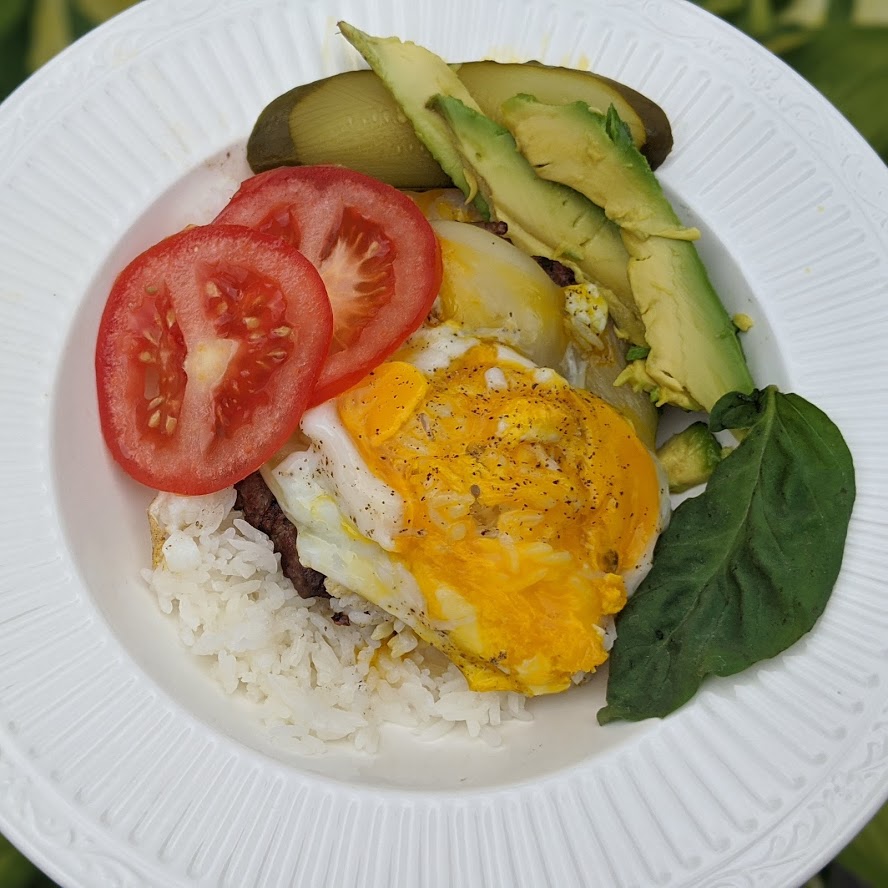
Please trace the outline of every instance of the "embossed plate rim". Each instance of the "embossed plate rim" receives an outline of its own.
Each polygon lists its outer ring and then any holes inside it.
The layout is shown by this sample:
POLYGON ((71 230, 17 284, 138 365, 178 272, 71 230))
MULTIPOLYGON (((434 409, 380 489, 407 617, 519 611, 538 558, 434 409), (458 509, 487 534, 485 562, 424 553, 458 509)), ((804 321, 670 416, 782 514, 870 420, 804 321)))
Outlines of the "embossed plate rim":
MULTIPOLYGON (((888 712, 884 690, 886 663, 879 661, 864 711, 849 719, 850 733, 829 738, 834 757, 824 765, 802 744, 798 754, 813 757, 807 785, 749 830, 754 839, 697 864, 673 849, 636 864, 607 847, 611 839, 631 850, 635 840, 611 825, 594 829, 589 807, 597 803, 618 818, 627 810, 644 815, 644 802, 608 795, 608 779, 619 783, 628 753, 606 758, 595 769, 586 763, 541 780, 504 790, 457 794, 374 793, 321 785, 244 752, 246 770, 263 773, 270 789, 297 788, 330 818, 337 809, 355 831, 381 836, 386 852, 371 867, 360 842, 335 843, 327 834, 319 836, 325 868, 317 871, 285 854, 254 864, 230 856, 216 875, 231 879, 242 871, 253 874, 316 873, 331 884, 358 883, 364 861, 368 880, 381 884, 419 874, 426 884, 446 884, 459 873, 467 885, 489 883, 490 865, 500 865, 516 884, 583 883, 582 842, 595 844, 615 883, 783 885, 816 869, 864 820, 885 796, 888 773, 888 712), (400 824, 428 836, 422 855, 397 843, 400 824), (662 871, 669 854, 685 866, 683 872, 662 871), (839 747, 848 760, 844 770, 835 767, 839 747), (478 834, 494 843, 493 855, 479 844, 478 834), (578 828, 566 814, 578 812, 585 818, 578 828), (346 856, 338 862, 325 852, 338 849, 346 856)), ((751 94, 746 106, 777 135, 810 142, 807 147, 787 146, 803 159, 814 155, 847 194, 830 194, 823 212, 842 211, 850 200, 852 222, 871 229, 862 233, 880 268, 888 266, 888 220, 875 195, 888 193, 888 176, 859 138, 821 98, 755 44, 691 6, 660 0, 591 4, 567 0, 549 5, 525 3, 526 23, 515 22, 511 32, 516 43, 537 46, 550 62, 556 50, 528 31, 546 13, 564 33, 573 25, 584 35, 592 18, 616 29, 627 43, 666 39, 670 50, 711 59, 714 78, 728 68, 751 94)), ((50 762, 22 745, 5 718, 0 718, 0 820, 4 829, 63 884, 209 885, 210 873, 200 871, 212 849, 199 850, 184 869, 160 856, 151 861, 137 843, 124 841, 62 792, 50 762)), ((284 0, 204 2, 178 8, 172 0, 153 0, 131 10, 73 46, 21 88, 0 110, 0 154, 12 169, 32 163, 25 150, 64 115, 65 102, 82 86, 100 103, 103 85, 112 84, 140 58, 174 41, 199 41, 203 25, 238 18, 259 7, 259 16, 283 15, 284 0), (180 27, 169 32, 156 24, 172 20, 180 27), (33 112, 42 107, 46 119, 36 124, 33 112)), ((715 728, 727 712, 757 699, 754 680, 715 683, 693 704, 632 750, 633 774, 648 775, 692 725, 715 728)), ((354 2, 341 3, 342 16, 370 29, 378 18, 394 34, 396 21, 409 23, 406 35, 429 44, 456 30, 452 18, 472 5, 462 0, 434 14, 432 1, 388 3, 364 12, 354 2)), ((84 620, 108 655, 99 674, 114 682, 118 665, 124 686, 157 697, 160 691, 121 652, 87 595, 78 590, 44 607, 32 619, 54 619, 69 607, 84 620)), ((32 465, 45 467, 54 362, 31 381, 6 377, 29 391, 30 405, 20 404, 4 386, 3 403, 36 438, 32 465)), ((779 685, 791 668, 806 670, 813 650, 843 627, 850 611, 845 607, 828 610, 823 630, 780 663, 766 664, 755 673, 760 684, 779 685)), ((874 524, 885 501, 884 464, 873 460, 868 437, 860 437, 862 500, 856 519, 874 524)), ((662 178, 697 205, 716 206, 705 172, 691 176, 689 154, 679 146, 662 178)), ((762 246, 737 222, 737 253, 753 280, 797 286, 802 272, 765 272, 748 255, 762 246)), ((0 590, 0 630, 5 621, 28 630, 28 609, 5 581, 0 590)), ((789 351, 791 378, 816 390, 822 383, 808 354, 789 351)), ((223 761, 237 758, 235 745, 178 714, 223 761)), ((645 80, 658 61, 653 57, 650 68, 636 58, 627 70, 629 80, 658 98, 663 84, 645 80)), ((678 137, 700 130, 704 123, 691 103, 676 115, 678 137)), ((330 34, 319 2, 292 3, 313 28, 330 34)), ((624 65, 611 46, 597 46, 602 72, 620 77, 624 65)), ((778 330, 802 323, 778 299, 773 306, 778 330)), ((27 460, 8 434, 0 439, 3 457, 27 460)), ((864 400, 855 398, 835 408, 852 423, 864 400)), ((667 846, 675 834, 657 835, 658 824, 648 825, 643 838, 667 846)), ((39 512, 53 518, 53 495, 43 487, 39 512)), ((0 472, 15 495, 15 468, 6 462, 0 472)), ((472 11, 480 21, 503 7, 497 3, 472 11)), ((865 586, 845 581, 849 606, 865 586)), ((291 822, 309 825, 306 813, 290 806, 291 822)), ((866 543, 852 533, 851 552, 856 560, 866 543)), ((68 331, 51 330, 51 344, 62 344, 68 331)), ((11 186, 9 176, 0 172, 0 196, 11 186)), ((15 256, 0 230, 0 253, 15 256)), ((248 795, 257 788, 244 777, 238 785, 248 795)), ((759 802, 766 813, 774 799, 765 792, 759 802)), ((63 575, 68 590, 77 586, 72 576, 63 575)), ((24 529, 17 541, 27 551, 24 529)), ((17 686, 4 687, 11 700, 17 686)), ((64 569, 64 544, 57 557, 64 569)))

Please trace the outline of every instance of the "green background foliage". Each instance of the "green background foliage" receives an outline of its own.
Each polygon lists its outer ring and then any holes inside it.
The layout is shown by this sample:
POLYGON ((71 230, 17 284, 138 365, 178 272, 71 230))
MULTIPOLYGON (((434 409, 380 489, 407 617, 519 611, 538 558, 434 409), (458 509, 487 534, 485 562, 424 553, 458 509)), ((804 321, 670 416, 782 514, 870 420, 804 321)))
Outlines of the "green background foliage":
MULTIPOLYGON (((838 107, 884 160, 888 163, 888 0, 697 0, 698 4, 754 37, 781 57, 838 107)), ((17 87, 28 75, 90 29, 139 0, 0 0, 0 100, 17 87)), ((888 885, 888 809, 887 805, 824 873, 810 883, 810 888, 850 887, 849 872, 875 888, 888 885)), ((52 888, 52 881, 35 869, 0 835, 0 888, 52 888)))
POLYGON ((832 102, 870 143, 884 161, 888 162, 888 109, 884 106, 888 92, 888 0, 707 0, 697 0, 699 5, 748 33, 782 58, 832 102))

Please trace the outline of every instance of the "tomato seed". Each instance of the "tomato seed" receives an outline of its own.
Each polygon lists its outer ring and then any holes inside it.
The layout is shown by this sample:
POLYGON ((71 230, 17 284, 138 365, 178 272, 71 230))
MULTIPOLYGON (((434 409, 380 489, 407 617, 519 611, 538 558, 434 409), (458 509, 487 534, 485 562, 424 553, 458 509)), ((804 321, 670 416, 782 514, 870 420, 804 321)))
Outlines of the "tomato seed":
POLYGON ((159 427, 160 421, 160 411, 156 410, 149 418, 148 423, 148 427, 154 429, 159 427))

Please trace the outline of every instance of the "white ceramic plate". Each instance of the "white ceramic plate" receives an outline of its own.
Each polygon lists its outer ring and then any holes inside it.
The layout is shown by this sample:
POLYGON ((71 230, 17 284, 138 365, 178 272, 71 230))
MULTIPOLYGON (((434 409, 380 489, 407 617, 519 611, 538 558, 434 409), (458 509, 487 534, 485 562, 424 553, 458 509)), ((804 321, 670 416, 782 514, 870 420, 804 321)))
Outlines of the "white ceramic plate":
POLYGON ((65 886, 509 886, 788 886, 826 863, 876 809, 888 790, 888 607, 883 590, 888 537, 885 442, 888 437, 888 173, 833 108, 758 46, 691 6, 663 0, 473 0, 321 3, 308 0, 152 0, 94 32, 31 79, 0 111, 0 476, 4 501, 0 545, 0 828, 65 886), (268 745, 245 706, 217 691, 199 664, 183 651, 138 578, 149 557, 143 509, 151 496, 114 469, 99 438, 91 365, 96 324, 110 280, 130 257, 182 224, 209 220, 247 173, 243 144, 262 106, 290 86, 360 65, 334 26, 341 17, 371 32, 412 38, 454 61, 489 57, 589 67, 639 88, 665 107, 677 143, 660 176, 684 217, 704 230, 702 251, 731 311, 748 311, 758 322, 744 340, 758 381, 796 390, 828 411, 844 431, 856 459, 859 493, 840 582, 817 629, 786 654, 731 680, 710 682, 692 703, 667 720, 598 728, 603 683, 535 703, 533 725, 517 725, 497 751, 456 738, 425 745, 393 729, 376 758, 339 753, 307 760, 268 745))

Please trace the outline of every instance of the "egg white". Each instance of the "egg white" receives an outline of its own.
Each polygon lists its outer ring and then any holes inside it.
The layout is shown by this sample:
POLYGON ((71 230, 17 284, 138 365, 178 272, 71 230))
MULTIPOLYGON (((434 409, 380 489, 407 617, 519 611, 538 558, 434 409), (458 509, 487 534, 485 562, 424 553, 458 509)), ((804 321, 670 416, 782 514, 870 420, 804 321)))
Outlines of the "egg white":
MULTIPOLYGON (((286 515, 298 526, 298 549, 301 562, 325 575, 334 582, 380 606, 405 623, 413 624, 419 619, 441 633, 442 643, 446 641, 446 632, 469 614, 461 614, 456 597, 446 620, 429 620, 422 592, 410 571, 393 555, 395 538, 405 529, 405 503, 400 494, 370 471, 341 420, 335 402, 327 402, 306 412, 300 427, 307 445, 289 455, 273 469, 266 467, 264 474, 286 515)), ((427 374, 446 367, 480 341, 464 334, 452 324, 422 329, 407 342, 398 356, 427 374)), ((660 512, 657 527, 640 562, 621 571, 630 594, 650 569, 653 549, 658 534, 668 522, 669 504, 665 475, 660 469, 660 512)), ((533 369, 535 364, 505 346, 497 346, 499 359, 533 369)), ((501 388, 506 382, 503 372, 494 366, 486 372, 489 389, 501 388)), ((548 368, 536 368, 534 378, 542 384, 556 375, 548 368)))

